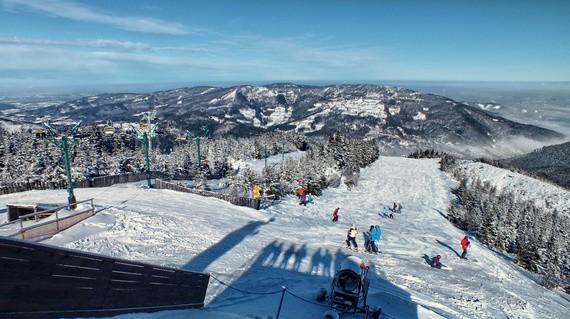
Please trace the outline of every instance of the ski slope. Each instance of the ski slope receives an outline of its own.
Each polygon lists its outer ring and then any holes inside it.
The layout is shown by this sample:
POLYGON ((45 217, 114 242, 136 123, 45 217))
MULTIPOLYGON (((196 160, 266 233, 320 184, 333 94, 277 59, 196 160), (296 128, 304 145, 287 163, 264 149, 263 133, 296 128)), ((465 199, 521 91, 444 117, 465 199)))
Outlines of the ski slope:
MULTIPOLYGON (((382 157, 362 172, 359 184, 350 191, 342 187, 326 190, 312 206, 302 207, 291 197, 276 205, 260 211, 234 206, 220 200, 164 190, 144 189, 134 184, 117 185, 109 188, 78 189, 76 194, 79 199, 94 197, 96 204, 107 208, 93 217, 45 242, 51 244, 114 256, 199 271, 206 271, 238 288, 255 292, 275 291, 284 286, 302 297, 312 300, 320 287, 328 287, 337 264, 351 253, 370 262, 373 274, 368 304, 381 306, 390 318, 565 318, 570 305, 568 297, 548 290, 535 283, 531 275, 512 264, 508 257, 498 255, 473 240, 468 260, 459 260, 459 241, 465 234, 451 225, 443 216, 452 197, 449 189, 456 183, 438 169, 437 160, 382 157), (344 248, 346 232, 352 222, 363 232, 372 224, 380 224, 383 230, 383 238, 380 243, 381 255, 375 256, 353 252, 344 248), (392 219, 379 217, 381 206, 402 202, 403 212, 392 219), (452 269, 447 271, 429 268, 423 256, 443 255, 442 262, 452 269), (335 206, 340 207, 339 224, 331 224, 330 215, 335 206)), ((250 295, 229 289, 211 280, 205 310, 168 311, 151 314, 134 314, 117 316, 122 319, 193 318, 274 318, 281 295, 250 295)), ((320 318, 326 309, 286 295, 281 318, 320 318)), ((0 205, 11 202, 66 202, 65 190, 38 191, 0 196, 0 205)), ((362 247, 362 236, 357 240, 362 247)))

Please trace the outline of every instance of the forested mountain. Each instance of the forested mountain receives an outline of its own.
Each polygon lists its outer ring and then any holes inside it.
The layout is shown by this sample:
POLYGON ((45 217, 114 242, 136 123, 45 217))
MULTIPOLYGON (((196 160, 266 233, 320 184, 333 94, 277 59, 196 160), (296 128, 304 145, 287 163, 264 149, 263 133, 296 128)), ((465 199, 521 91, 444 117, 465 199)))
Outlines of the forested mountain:
POLYGON ((547 146, 536 150, 528 154, 507 159, 500 161, 503 165, 511 166, 533 175, 544 178, 564 187, 570 188, 570 141, 562 144, 547 146))
POLYGON ((563 137, 559 133, 534 126, 517 123, 487 112, 478 107, 458 102, 443 96, 422 93, 403 88, 369 85, 312 86, 291 84, 273 84, 262 86, 243 85, 225 88, 217 87, 195 87, 156 92, 148 94, 104 94, 87 97, 19 114, 17 118, 35 121, 50 119, 56 121, 82 120, 88 123, 107 120, 137 122, 142 111, 156 110, 158 120, 166 126, 192 130, 207 128, 214 136, 227 135, 241 136, 274 131, 293 131, 326 136, 336 132, 355 137, 383 137, 407 140, 421 140, 446 144, 480 144, 490 146, 505 138, 524 137, 538 141, 563 137))

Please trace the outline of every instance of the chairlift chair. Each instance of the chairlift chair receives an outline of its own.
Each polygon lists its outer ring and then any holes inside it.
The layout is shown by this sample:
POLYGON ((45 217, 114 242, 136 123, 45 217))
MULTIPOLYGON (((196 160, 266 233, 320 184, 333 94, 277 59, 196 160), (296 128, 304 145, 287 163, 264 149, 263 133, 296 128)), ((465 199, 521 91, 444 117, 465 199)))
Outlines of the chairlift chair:
POLYGON ((37 128, 39 129, 33 129, 32 132, 35 136, 37 138, 42 138, 46 137, 48 133, 47 129, 41 128, 37 128))
POLYGON ((105 127, 104 128, 104 134, 107 135, 113 135, 115 132, 115 130, 111 121, 108 121, 105 127))

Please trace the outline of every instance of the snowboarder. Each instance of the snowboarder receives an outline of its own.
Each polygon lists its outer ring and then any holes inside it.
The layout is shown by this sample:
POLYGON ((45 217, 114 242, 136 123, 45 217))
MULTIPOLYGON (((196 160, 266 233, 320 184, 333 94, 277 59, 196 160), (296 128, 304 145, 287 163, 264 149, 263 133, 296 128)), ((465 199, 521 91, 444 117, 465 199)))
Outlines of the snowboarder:
POLYGON ((358 246, 355 239, 358 233, 357 227, 356 227, 353 223, 347 233, 347 237, 346 242, 348 248, 350 249, 352 248, 351 244, 353 245, 355 249, 358 249, 358 246))
POLYGON ((337 207, 333 210, 332 217, 332 222, 336 223, 338 221, 339 215, 339 207, 337 207))
POLYGON ((397 210, 397 205, 395 201, 393 204, 393 206, 391 210, 392 212, 396 212, 397 210))
POLYGON ((374 253, 378 253, 379 251, 379 240, 381 239, 382 233, 381 229, 379 225, 374 225, 376 226, 371 226, 370 235, 370 241, 371 241, 370 245, 374 253))
POLYGON ((402 207, 400 203, 398 203, 398 206, 396 211, 397 213, 401 213, 401 211, 402 207))
POLYGON ((470 244, 470 242, 468 236, 465 236, 461 241, 461 243, 462 253, 460 258, 465 259, 467 254, 467 250, 470 244))
POLYGON ((389 208, 388 207, 384 207, 382 213, 383 216, 386 217, 393 218, 393 214, 389 208))
POLYGON ((440 269, 442 268, 442 265, 440 261, 441 260, 441 256, 439 255, 432 257, 431 263, 431 267, 432 267, 440 269))

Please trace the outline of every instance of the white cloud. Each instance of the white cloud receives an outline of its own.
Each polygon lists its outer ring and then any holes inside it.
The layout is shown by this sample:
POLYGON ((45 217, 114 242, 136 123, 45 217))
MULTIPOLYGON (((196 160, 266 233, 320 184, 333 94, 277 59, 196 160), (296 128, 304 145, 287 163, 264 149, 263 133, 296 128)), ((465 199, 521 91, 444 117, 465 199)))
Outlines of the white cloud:
POLYGON ((49 47, 50 46, 56 47, 59 46, 82 47, 109 48, 131 50, 138 50, 149 49, 150 45, 141 42, 121 41, 105 39, 99 39, 84 41, 59 41, 39 39, 41 40, 15 37, 0 37, 0 44, 28 45, 49 47))
POLYGON ((37 47, 28 46, 0 44, 0 70, 5 71, 26 71, 30 72, 50 70, 57 71, 68 71, 72 70, 76 71, 81 70, 87 71, 100 72, 111 66, 110 62, 103 59, 99 59, 95 58, 89 54, 55 48, 43 48, 39 51, 37 47))
POLYGON ((65 0, 0 0, 4 5, 4 7, 12 11, 18 8, 25 8, 45 13, 52 16, 61 17, 73 20, 97 23, 109 25, 126 30, 132 31, 152 33, 169 34, 179 35, 189 33, 185 26, 179 23, 166 21, 149 17, 123 16, 109 14, 82 4, 65 0))

